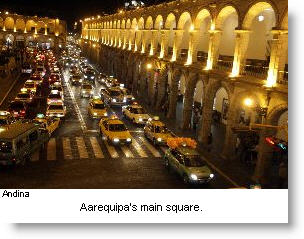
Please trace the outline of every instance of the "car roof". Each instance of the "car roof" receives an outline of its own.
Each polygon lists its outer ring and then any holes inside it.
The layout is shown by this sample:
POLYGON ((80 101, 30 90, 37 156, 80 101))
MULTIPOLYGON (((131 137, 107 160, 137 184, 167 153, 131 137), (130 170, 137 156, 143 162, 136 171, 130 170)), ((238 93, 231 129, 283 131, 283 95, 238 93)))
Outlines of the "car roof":
POLYGON ((4 130, 0 131, 0 139, 3 140, 8 140, 13 139, 21 135, 29 130, 36 128, 38 129, 38 128, 35 124, 31 123, 23 123, 17 122, 4 127, 4 130))
POLYGON ((92 99, 92 101, 91 102, 95 104, 103 104, 103 101, 100 99, 92 99))
POLYGON ((107 119, 107 122, 110 124, 124 124, 121 120, 117 119, 107 119))
POLYGON ((164 126, 166 125, 162 122, 158 120, 152 120, 151 123, 152 124, 156 126, 164 126))
POLYGON ((186 147, 180 146, 182 147, 178 147, 177 150, 177 151, 186 156, 189 155, 193 156, 196 155, 200 155, 196 150, 190 147, 186 147))
POLYGON ((144 108, 142 106, 138 105, 131 105, 128 107, 139 109, 140 108, 144 108))

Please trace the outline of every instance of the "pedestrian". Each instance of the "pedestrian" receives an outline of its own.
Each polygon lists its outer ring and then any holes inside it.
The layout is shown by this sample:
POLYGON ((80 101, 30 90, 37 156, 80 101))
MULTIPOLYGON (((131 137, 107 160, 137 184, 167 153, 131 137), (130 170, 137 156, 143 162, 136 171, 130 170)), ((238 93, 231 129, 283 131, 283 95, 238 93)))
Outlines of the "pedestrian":
POLYGON ((193 125, 193 129, 195 132, 197 128, 197 124, 199 123, 199 115, 197 111, 195 111, 193 117, 193 123, 192 121, 193 125))
POLYGON ((236 142, 235 153, 237 154, 239 150, 240 144, 240 138, 238 137, 236 138, 236 142))

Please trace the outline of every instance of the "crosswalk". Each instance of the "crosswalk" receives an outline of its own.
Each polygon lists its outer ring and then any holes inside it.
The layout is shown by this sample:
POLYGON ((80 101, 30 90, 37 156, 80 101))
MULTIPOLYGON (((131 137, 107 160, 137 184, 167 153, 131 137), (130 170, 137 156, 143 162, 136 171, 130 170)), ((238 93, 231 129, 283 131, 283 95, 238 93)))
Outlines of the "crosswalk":
POLYGON ((80 159, 99 159, 136 158, 161 158, 164 153, 167 149, 165 146, 157 147, 152 144, 144 137, 140 137, 132 138, 132 144, 128 146, 126 145, 113 145, 104 140, 97 136, 73 136, 71 137, 62 137, 52 138, 38 151, 33 154, 30 161, 34 162, 41 161, 82 160, 80 159))

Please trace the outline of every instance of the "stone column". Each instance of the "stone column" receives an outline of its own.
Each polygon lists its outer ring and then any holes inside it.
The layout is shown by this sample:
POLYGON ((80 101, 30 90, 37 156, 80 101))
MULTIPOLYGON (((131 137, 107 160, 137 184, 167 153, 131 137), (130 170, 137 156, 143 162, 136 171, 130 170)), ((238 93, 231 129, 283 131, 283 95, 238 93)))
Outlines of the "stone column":
POLYGON ((227 122, 225 135, 225 139, 223 148, 222 155, 225 158, 230 159, 234 158, 235 154, 236 140, 236 134, 232 131, 232 127, 234 127, 238 125, 238 121, 237 114, 238 110, 237 109, 237 104, 230 104, 227 116, 227 122))
POLYGON ((155 37, 157 36, 155 36, 157 32, 156 32, 153 30, 151 30, 151 35, 150 44, 149 55, 152 56, 154 55, 155 51, 155 37))
POLYGON ((173 51, 173 52, 172 56, 171 61, 176 61, 178 57, 180 49, 180 44, 182 40, 183 30, 175 30, 174 36, 173 51))
POLYGON ((187 58, 186 65, 191 65, 192 63, 197 61, 197 41, 198 39, 197 35, 198 35, 196 31, 195 30, 191 30, 193 31, 190 31, 189 45, 188 49, 188 53, 187 58))
POLYGON ((168 34, 166 30, 162 30, 161 33, 161 49, 160 53, 159 58, 163 59, 165 56, 167 43, 168 41, 168 34))
POLYGON ((169 103, 168 118, 175 118, 176 116, 176 109, 178 94, 178 85, 180 74, 181 73, 177 73, 173 74, 171 81, 170 94, 169 99, 169 103))
POLYGON ((186 79, 186 89, 184 97, 183 106, 183 120, 182 127, 184 130, 192 128, 191 127, 191 121, 193 106, 193 101, 195 88, 197 77, 196 79, 195 75, 191 77, 188 75, 186 79))
POLYGON ((209 40, 208 55, 206 69, 211 70, 217 62, 218 57, 219 47, 221 35, 222 32, 219 30, 209 30, 210 35, 209 40))
POLYGON ((156 110, 161 110, 162 104, 163 104, 163 100, 165 96, 166 91, 167 79, 167 69, 166 67, 162 69, 159 76, 158 89, 157 101, 156 106, 156 110))
POLYGON ((285 74, 280 74, 280 72, 284 73, 286 58, 287 58, 288 42, 288 31, 286 30, 272 30, 273 38, 271 42, 271 51, 269 67, 266 85, 270 87, 274 86, 276 84, 277 80, 282 80, 284 75, 285 74))
POLYGON ((199 134, 199 141, 204 144, 207 144, 208 140, 208 135, 210 134, 211 130, 212 117, 212 113, 213 109, 212 108, 212 103, 207 103, 209 104, 203 104, 202 119, 201 126, 202 124, 199 134))
POLYGON ((235 30, 236 34, 235 47, 233 65, 231 75, 232 77, 237 76, 242 73, 246 60, 246 55, 249 41, 250 31, 248 30, 235 30))

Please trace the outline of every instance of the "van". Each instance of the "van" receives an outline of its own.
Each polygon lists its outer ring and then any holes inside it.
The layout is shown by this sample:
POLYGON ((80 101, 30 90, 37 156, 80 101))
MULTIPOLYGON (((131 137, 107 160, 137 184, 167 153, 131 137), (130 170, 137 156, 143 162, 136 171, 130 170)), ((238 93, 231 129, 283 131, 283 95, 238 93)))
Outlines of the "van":
POLYGON ((0 166, 13 166, 19 164, 24 164, 30 157, 32 153, 39 149, 41 145, 47 141, 47 136, 40 131, 38 126, 33 123, 28 123, 17 122, 0 128, 0 166))

